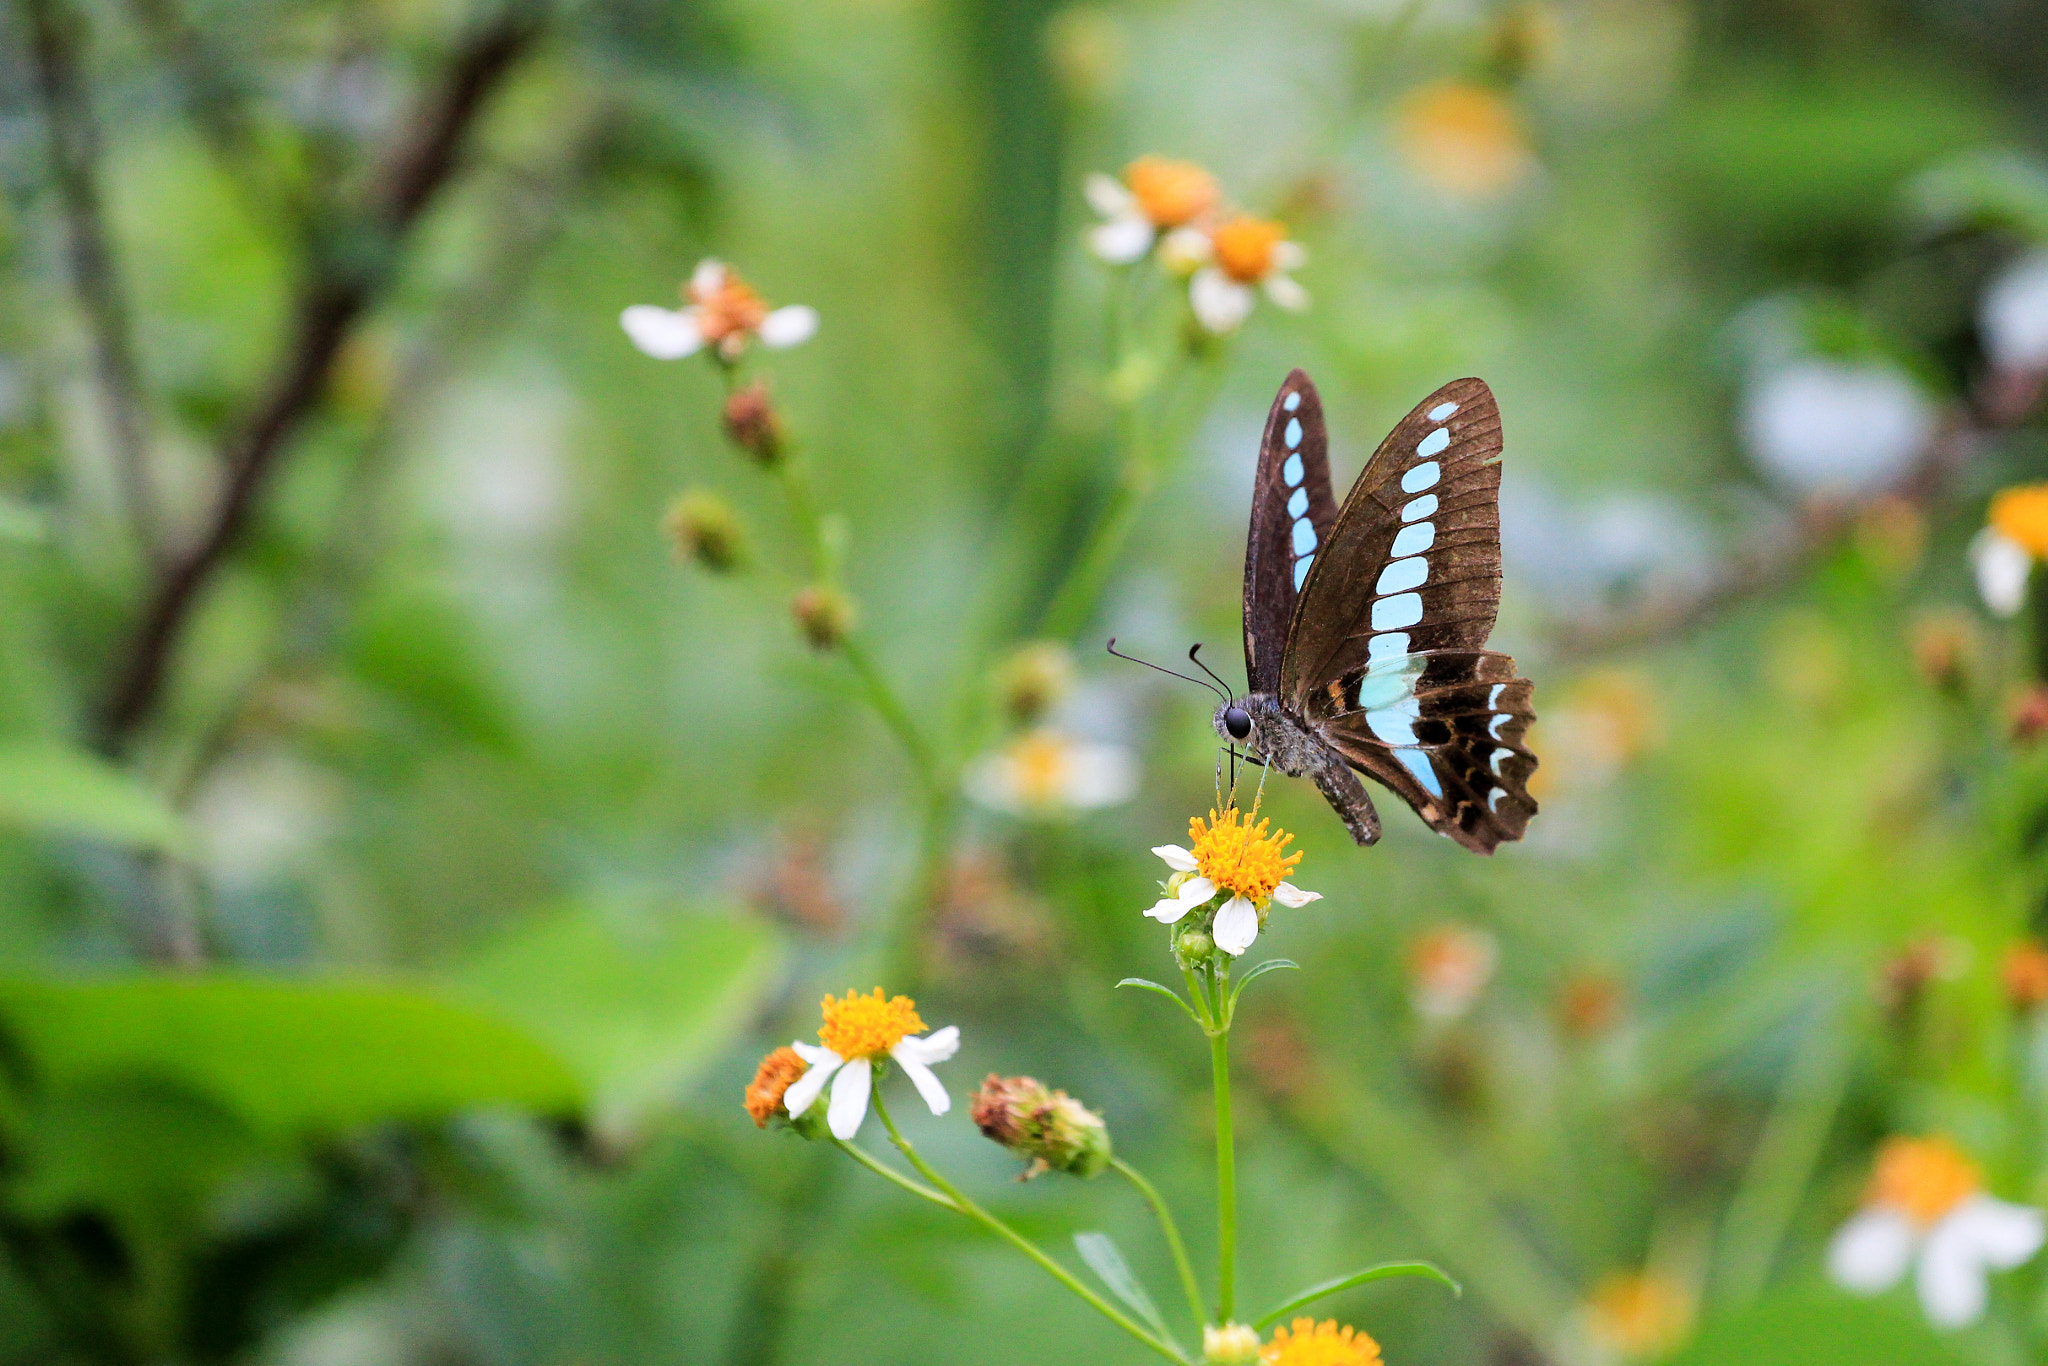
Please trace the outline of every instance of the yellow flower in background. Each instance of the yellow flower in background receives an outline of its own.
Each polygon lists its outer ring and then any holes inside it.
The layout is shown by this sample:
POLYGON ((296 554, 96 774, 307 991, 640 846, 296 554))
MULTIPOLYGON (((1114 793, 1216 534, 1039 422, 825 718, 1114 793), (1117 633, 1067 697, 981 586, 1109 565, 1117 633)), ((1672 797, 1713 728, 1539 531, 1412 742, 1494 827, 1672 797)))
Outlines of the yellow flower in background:
POLYGON ((1588 1328, 1595 1342, 1605 1349, 1630 1358, 1661 1357, 1682 1343, 1691 1331, 1695 1310, 1694 1297, 1672 1277, 1653 1271, 1611 1273, 1596 1286, 1586 1306, 1588 1328))
POLYGON ((1146 156, 1127 165, 1121 181, 1097 172, 1084 181, 1084 196, 1105 221, 1089 231, 1089 246, 1100 259, 1115 264, 1129 264, 1147 255, 1161 234, 1186 227, 1211 212, 1220 200, 1220 192, 1212 175, 1196 163, 1146 156))
POLYGON ((1489 88, 1462 82, 1441 82, 1416 89, 1404 101, 1398 116, 1397 139, 1402 156, 1417 175, 1447 193, 1464 198, 1490 198, 1513 188, 1529 176, 1536 165, 1519 117, 1505 98, 1489 88))
POLYGON ((2024 603, 2028 581, 2035 563, 2048 557, 2048 483, 2007 488, 1994 497, 1987 513, 1987 524, 1972 541, 1969 550, 1981 595, 1990 611, 1999 616, 2014 616, 2024 603))
POLYGON ((1928 1319, 1939 1328, 1960 1328, 1981 1318, 1988 1300, 1987 1272, 2015 1268, 2033 1257, 2044 1241, 2043 1211, 1996 1199, 1983 1191, 1979 1169, 1950 1139, 1892 1137, 1880 1146, 1862 1208, 1842 1226, 1830 1243, 1826 1257, 1830 1276, 1842 1287, 1861 1294, 1878 1294, 1902 1280, 1917 1256, 1916 1290, 1928 1319))
POLYGON ((1152 851, 1174 871, 1166 895, 1144 914, 1169 925, 1223 893, 1229 898, 1217 911, 1210 933, 1216 945, 1234 956, 1241 955, 1257 937, 1264 908, 1270 901, 1295 908, 1319 899, 1322 894, 1305 891, 1284 880, 1303 855, 1284 851, 1294 837, 1262 818, 1255 825, 1234 806, 1219 813, 1212 809, 1206 822, 1198 816, 1188 822, 1192 849, 1174 845, 1156 846, 1152 851))
POLYGON ((666 360, 682 358, 710 345, 722 361, 735 361, 755 339, 769 348, 788 348, 809 339, 818 329, 817 311, 803 304, 770 309, 755 290, 722 262, 709 258, 701 262, 684 288, 686 307, 676 311, 652 305, 633 305, 622 311, 620 323, 634 345, 649 357, 666 360))
POLYGON ((1275 1330, 1272 1340, 1262 1349, 1259 1359, 1263 1366, 1380 1366, 1382 1356, 1377 1342, 1367 1334, 1331 1319, 1318 1323, 1303 1316, 1275 1330))
POLYGON ((990 809, 1028 816, 1052 816, 1122 804, 1136 793, 1139 771, 1136 757, 1128 747, 1076 738, 1048 726, 1027 732, 971 764, 964 779, 967 792, 974 800, 990 809))
POLYGON ((1260 293, 1279 306, 1296 312, 1308 306, 1308 293, 1287 273, 1306 264, 1306 250, 1287 238, 1285 226, 1276 221, 1238 215, 1204 230, 1184 229, 1171 234, 1166 249, 1170 265, 1191 271, 1189 300, 1197 320, 1209 332, 1219 335, 1233 331, 1249 316, 1260 293))
POLYGON ((950 1097, 931 1069, 931 1064, 951 1058, 959 1047, 958 1027, 950 1026, 923 1037, 916 1036, 925 1027, 910 997, 887 997, 879 986, 867 997, 850 991, 844 999, 824 997, 818 1046, 796 1040, 791 1046, 809 1068, 782 1092, 782 1103, 791 1118, 801 1117, 820 1097, 828 1081, 833 1082, 826 1123, 833 1136, 843 1141, 853 1139, 867 1113, 876 1063, 893 1059, 910 1079, 935 1116, 950 1110, 950 1097))

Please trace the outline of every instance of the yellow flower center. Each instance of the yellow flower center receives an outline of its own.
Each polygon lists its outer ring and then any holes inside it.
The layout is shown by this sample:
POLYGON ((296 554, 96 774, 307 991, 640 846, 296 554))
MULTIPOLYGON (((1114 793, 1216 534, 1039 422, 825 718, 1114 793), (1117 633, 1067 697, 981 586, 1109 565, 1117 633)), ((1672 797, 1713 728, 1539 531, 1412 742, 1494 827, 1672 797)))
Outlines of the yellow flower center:
POLYGON ((806 1071, 806 1064, 793 1048, 783 1046, 772 1051, 761 1061, 754 1079, 745 1089, 745 1108, 758 1127, 764 1128, 775 1115, 783 1111, 784 1092, 806 1071))
POLYGON ((699 291, 693 284, 687 288, 688 299, 698 307, 697 326, 707 342, 715 344, 737 334, 758 331, 770 311, 759 295, 734 272, 727 268, 717 289, 699 291))
POLYGON ((1456 195, 1485 196, 1509 188, 1526 174, 1533 162, 1520 123, 1512 107, 1497 93, 1476 85, 1448 82, 1426 86, 1409 96, 1401 112, 1399 135, 1403 154, 1417 173, 1446 191, 1456 195))
POLYGON ((2006 488, 1993 498, 1989 512, 1989 524, 2002 535, 2021 546, 2037 558, 2048 558, 2048 483, 2006 488))
POLYGON ((1285 226, 1275 221, 1240 217, 1217 226, 1210 235, 1217 266, 1233 280, 1246 284, 1258 283, 1274 270, 1277 248, 1286 238, 1285 226))
POLYGON ((823 1023, 819 1031, 820 1042, 841 1059, 874 1058, 885 1055, 905 1036, 921 1032, 925 1027, 911 999, 901 995, 885 999, 883 989, 878 986, 869 997, 850 991, 842 1001, 828 995, 822 1002, 823 1023))
POLYGON ((1255 826, 1234 806, 1219 813, 1212 809, 1207 824, 1198 816, 1189 822, 1191 850, 1200 874, 1231 894, 1263 904, 1302 857, 1301 852, 1282 853, 1294 836, 1278 829, 1268 833, 1269 821, 1261 818, 1255 826))
POLYGON ((1072 763, 1072 746, 1063 736, 1047 731, 1036 731, 1019 738, 1010 748, 1017 799, 1023 806, 1048 807, 1060 803, 1067 790, 1072 763))
POLYGON ((1218 197, 1218 187, 1210 174, 1194 163, 1147 156, 1131 163, 1125 170, 1125 181, 1146 217, 1158 228, 1171 229, 1185 225, 1213 207, 1218 197))
POLYGON ((1382 1359, 1379 1346, 1370 1336, 1332 1320, 1317 1323, 1304 1317, 1275 1330, 1273 1338, 1261 1352, 1260 1359, 1264 1366, 1380 1366, 1382 1359))
POLYGON ((1866 1200, 1871 1204, 1886 1205, 1902 1210, 1923 1227, 1933 1224, 1982 1186, 1978 1168, 1951 1140, 1940 1136, 1920 1139, 1901 1137, 1888 1138, 1880 1147, 1866 1200))
POLYGON ((1593 1291, 1588 1307, 1593 1336, 1627 1357, 1659 1356, 1678 1346, 1690 1332, 1693 1316, 1693 1302, 1686 1290, 1668 1277, 1652 1272, 1622 1272, 1606 1276, 1593 1291))

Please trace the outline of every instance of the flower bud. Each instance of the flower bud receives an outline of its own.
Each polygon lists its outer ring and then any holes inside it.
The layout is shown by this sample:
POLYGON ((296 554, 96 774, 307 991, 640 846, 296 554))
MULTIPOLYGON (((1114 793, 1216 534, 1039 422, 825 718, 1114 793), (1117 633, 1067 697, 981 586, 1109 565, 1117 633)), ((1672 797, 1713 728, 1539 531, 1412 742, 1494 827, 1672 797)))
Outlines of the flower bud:
POLYGON ((1258 1332, 1250 1326, 1234 1322, 1221 1325, 1206 1325, 1203 1330, 1203 1366, 1245 1366, 1258 1360, 1262 1346, 1258 1332))
POLYGON ((854 602, 844 592, 830 586, 814 584, 801 589, 792 600, 791 610, 810 644, 818 650, 828 650, 837 646, 851 629, 855 614, 854 602))
POLYGON ((2036 940, 2027 939, 2014 943, 2007 951, 2002 966, 2002 983, 2007 1001, 2016 1014, 2029 1016, 2038 1013, 2048 1002, 2048 949, 2036 940))
POLYGON ((998 675, 998 685, 1005 709, 1015 721, 1025 724, 1035 723, 1071 689, 1074 673, 1072 656, 1067 647, 1056 642, 1042 641, 1028 644, 1018 649, 1003 666, 998 675))
POLYGON ((783 454, 784 438, 781 420, 770 399, 766 381, 757 379, 735 391, 727 398, 723 411, 723 425, 726 436, 737 447, 764 467, 773 467, 783 454))
POLYGON ((1965 696, 1979 667, 1981 647, 1971 618, 1959 612, 1927 613, 1913 622, 1909 637, 1912 656, 1917 669, 1926 681, 1944 693, 1957 697, 1965 696))
POLYGON ((2037 682, 2029 685, 2014 698, 2009 707, 2010 736, 2014 744, 2030 746, 2040 740, 2048 730, 2048 687, 2037 682))
POLYGON ((1210 935, 1199 928, 1190 928, 1176 937, 1174 947, 1176 956, 1191 967, 1207 960, 1213 951, 1214 945, 1210 935))
POLYGON ((758 1128, 766 1128, 772 1120, 790 1121, 783 1099, 787 1089, 807 1071, 807 1064, 794 1049, 784 1046, 774 1050, 763 1058, 752 1081, 746 1087, 744 1105, 758 1128))
POLYGON ((1030 1077, 1003 1078, 991 1073, 971 1099, 971 1117, 987 1138, 1033 1161, 1020 1179, 1029 1179, 1046 1170, 1057 1170, 1083 1177, 1094 1177, 1107 1167, 1113 1152, 1104 1120, 1062 1091, 1052 1090, 1030 1077))
POLYGON ((744 557, 744 534, 737 515, 728 503, 716 494, 690 490, 673 501, 663 519, 663 528, 671 540, 678 558, 693 560, 708 570, 721 573, 730 572, 744 557))

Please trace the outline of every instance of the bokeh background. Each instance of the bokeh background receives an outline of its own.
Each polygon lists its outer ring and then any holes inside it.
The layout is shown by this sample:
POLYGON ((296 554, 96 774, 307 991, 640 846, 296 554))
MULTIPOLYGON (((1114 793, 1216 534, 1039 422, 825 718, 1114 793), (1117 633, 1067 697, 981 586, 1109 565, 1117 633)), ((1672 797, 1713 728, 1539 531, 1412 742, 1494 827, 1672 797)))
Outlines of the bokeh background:
MULTIPOLYGON (((1209 1265, 1207 1059, 1184 1020, 1116 979, 1169 975, 1150 855, 1212 801, 1208 694, 1106 658, 1103 639, 1171 663, 1195 640, 1235 679, 1243 524, 1257 433, 1279 378, 1299 364, 1322 386, 1340 482, 1437 383, 1483 375, 1504 411, 1506 599, 1496 639, 1537 683, 1540 814, 1524 843, 1476 859, 1384 800, 1385 841, 1360 852, 1304 783, 1265 790, 1323 902, 1275 918, 1260 946, 1303 964, 1254 988, 1238 1038, 1248 1303, 1381 1259, 1431 1257, 1469 1289, 1384 1281, 1328 1302, 1400 1363, 2030 1362, 2048 1351, 2048 1280, 2033 1265, 2000 1277, 1983 1323, 1935 1334, 1907 1289, 1866 1301, 1827 1284, 1822 1257, 1887 1134, 1951 1134, 2005 1199, 2047 1201, 2040 982, 2012 955, 2044 914, 2048 712, 2030 619, 1985 610, 1966 553, 1995 490, 2048 475, 2048 10, 2030 0, 1305 0, 1291 4, 1018 0, 20 0, 0 20, 0 1357, 10 1363, 502 1366, 1140 1360, 1140 1352, 1006 1250, 786 1132, 757 1132, 738 1100, 763 1050, 812 1031, 821 994, 885 981, 966 1040, 943 1074, 959 1098, 987 1071, 1034 1074, 1085 1099, 1176 1204, 1209 1265), (842 652, 810 649, 788 613, 806 550, 773 479, 723 439, 715 368, 639 355, 617 324, 626 304, 665 303, 704 255, 823 320, 806 346, 753 357, 799 450, 870 663, 929 752, 919 768, 842 652), (1115 273, 1087 253, 1083 179, 1149 153, 1192 159, 1306 246, 1309 304, 1190 348, 1176 280, 1156 278, 1140 341, 1112 326, 1115 273), (733 573, 678 557, 661 516, 683 489, 723 499, 747 538, 733 573), (1133 518, 1103 581, 1035 652, 1063 574, 1119 508, 1133 518), (1019 753, 1051 765, 1110 757, 1136 782, 1004 791, 1019 753), (1152 412, 1150 456, 1134 463, 1127 416, 1152 412)), ((910 1130, 961 1183, 1071 1261, 1071 1233, 1107 1229, 1164 1299, 1169 1266, 1128 1189, 1017 1171, 957 1110, 910 1130)))

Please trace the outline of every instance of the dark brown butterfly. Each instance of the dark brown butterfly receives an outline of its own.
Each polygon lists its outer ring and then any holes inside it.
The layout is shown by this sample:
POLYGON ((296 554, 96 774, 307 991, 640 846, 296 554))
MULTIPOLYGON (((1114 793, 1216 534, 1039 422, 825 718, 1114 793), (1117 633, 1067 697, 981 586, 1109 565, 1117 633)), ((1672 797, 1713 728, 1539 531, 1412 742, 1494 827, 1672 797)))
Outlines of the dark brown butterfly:
POLYGON ((1361 846, 1377 841, 1381 824, 1355 769, 1397 793, 1433 828, 1479 854, 1522 836, 1537 807, 1525 785, 1537 762, 1523 738, 1533 718, 1531 681, 1517 676, 1513 659, 1483 648, 1495 620, 1501 585, 1498 501, 1502 426, 1494 397, 1478 378, 1455 379, 1424 400, 1393 429, 1360 474, 1340 511, 1332 497, 1324 417, 1315 387, 1296 369, 1278 391, 1263 435, 1246 551, 1243 611, 1248 694, 1218 706, 1214 727, 1227 740, 1245 742, 1280 772, 1311 777, 1361 846))

